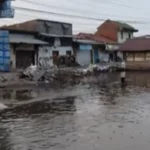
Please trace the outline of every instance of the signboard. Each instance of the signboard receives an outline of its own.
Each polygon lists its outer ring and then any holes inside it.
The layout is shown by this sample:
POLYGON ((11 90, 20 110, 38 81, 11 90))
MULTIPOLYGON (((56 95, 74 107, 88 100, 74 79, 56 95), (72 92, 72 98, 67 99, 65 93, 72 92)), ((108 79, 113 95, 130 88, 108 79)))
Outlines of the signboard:
POLYGON ((80 48, 79 46, 80 50, 92 50, 92 45, 88 44, 80 44, 80 48))
POLYGON ((13 18, 14 16, 14 9, 11 8, 11 0, 2 0, 4 1, 0 1, 0 18, 13 18))

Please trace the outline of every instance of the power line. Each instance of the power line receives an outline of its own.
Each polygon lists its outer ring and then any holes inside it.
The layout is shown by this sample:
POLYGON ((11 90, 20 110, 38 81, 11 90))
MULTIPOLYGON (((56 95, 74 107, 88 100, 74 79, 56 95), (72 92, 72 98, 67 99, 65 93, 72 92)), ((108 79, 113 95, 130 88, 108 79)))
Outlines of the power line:
MULTIPOLYGON (((43 6, 48 8, 52 7, 53 8, 59 9, 60 10, 61 9, 66 11, 67 10, 71 11, 72 13, 73 9, 67 8, 63 8, 49 4, 45 4, 37 2, 36 2, 29 0, 19 0, 21 1, 29 3, 35 4, 39 6, 43 6)), ((106 16, 109 17, 107 16, 112 17, 110 16, 115 17, 128 17, 126 16, 122 16, 116 15, 112 14, 114 15, 110 14, 106 14, 102 13, 104 14, 100 13, 102 14, 96 13, 93 14, 106 16)), ((150 18, 140 17, 135 17, 129 16, 130 18, 139 19, 147 19, 145 20, 149 19, 150 21, 150 18)), ((79 11, 85 13, 85 11, 79 9, 77 10, 81 10, 79 11)), ((92 14, 94 12, 96 12, 92 10, 92 14)), ((94 1, 97 2, 96 0, 94 1)), ((111 2, 113 2, 112 0, 111 2)))
MULTIPOLYGON (((106 19, 102 18, 90 17, 79 15, 72 15, 63 13, 59 13, 50 11, 46 11, 34 9, 28 8, 19 7, 15 6, 17 10, 24 11, 28 11, 29 14, 31 12, 44 13, 48 15, 50 14, 53 15, 57 15, 59 18, 59 16, 71 18, 69 19, 82 19, 86 20, 99 21, 97 22, 101 21, 105 21, 107 19, 105 18, 106 19)), ((127 20, 129 21, 123 20, 119 20, 121 21, 133 24, 145 25, 149 25, 150 24, 149 20, 148 22, 144 21, 140 21, 132 20, 134 21, 127 20)), ((25 0, 23 0, 27 2, 28 1, 28 3, 32 3, 36 4, 40 6, 42 4, 40 3, 37 4, 37 2, 29 2, 29 0, 25 0)), ((91 25, 95 26, 92 24, 83 24, 81 25, 80 21, 78 25, 80 26, 85 25, 89 25, 93 26, 91 25)), ((50 4, 46 5, 48 4, 43 4, 44 7, 54 7, 49 5, 50 4)), ((60 9, 60 8, 62 9, 64 9, 60 7, 58 8, 57 6, 54 6, 55 8, 60 9)), ((115 2, 113 1, 110 2, 113 3, 115 4, 117 2, 117 1, 114 3, 115 2)), ((115 5, 121 5, 119 6, 123 5, 122 2, 121 4, 117 4, 115 5)), ((126 6, 128 8, 132 8, 127 6, 126 6)), ((68 7, 67 9, 69 10, 68 7)), ((38 15, 37 18, 39 17, 38 15)), ((145 27, 144 30, 146 29, 145 27)), ((93 0, 95 1, 97 0, 93 0)), ((137 9, 136 7, 135 9, 137 9)), ((34 15, 33 17, 35 17, 34 15)), ((73 24, 75 24, 74 22, 73 24)))
MULTIPOLYGON (((45 17, 41 16, 43 17, 32 15, 30 13, 30 15, 19 10, 17 13, 19 13, 23 15, 24 16, 28 16, 33 18, 44 19, 48 19, 46 15, 46 17, 44 16, 45 17)), ((80 26, 84 25, 88 25, 95 26, 99 25, 99 23, 95 24, 96 23, 84 23, 77 21, 79 22, 75 22, 73 21, 69 23, 75 24, 82 25, 80 26)))
MULTIPOLYGON (((96 27, 100 25, 100 23, 85 23, 77 21, 68 21, 68 23, 70 23, 80 26, 95 26, 96 27)), ((34 19, 36 18, 40 19, 44 19, 49 20, 49 18, 47 18, 47 16, 42 17, 44 16, 39 17, 41 16, 37 16, 25 13, 25 12, 18 10, 16 11, 18 11, 17 14, 19 13, 21 15, 31 17, 34 19)), ((147 24, 140 24, 140 26, 143 25, 141 26, 145 25, 143 26, 148 25, 149 27, 150 24, 149 23, 147 24)), ((64 21, 64 19, 60 20, 63 21, 64 21)), ((56 21, 58 20, 54 20, 52 21, 56 21)))
MULTIPOLYGON (((111 4, 114 4, 119 6, 126 7, 126 8, 132 8, 132 9, 135 9, 139 11, 139 10, 142 10, 145 11, 145 9, 142 9, 137 7, 134 7, 129 5, 126 5, 126 4, 121 3, 120 2, 118 3, 118 1, 114 1, 112 0, 112 1, 106 0, 105 2, 108 2, 108 4, 111 3, 111 4)), ((99 7, 99 4, 98 3, 101 2, 99 0, 97 1, 97 0, 93 0, 93 1, 97 2, 97 5, 92 5, 92 3, 87 3, 82 1, 78 1, 78 2, 72 1, 72 3, 79 3, 83 5, 87 5, 88 7, 94 6, 95 7, 95 6, 98 6, 99 7)), ((66 0, 67 1, 70 2, 70 0, 66 0)), ((107 5, 108 6, 108 5, 107 5)), ((108 8, 108 7, 107 8, 108 8)), ((111 9, 112 9, 112 8, 111 9)))
MULTIPOLYGON (((72 17, 73 19, 73 17, 79 19, 77 18, 90 20, 99 21, 104 21, 107 19, 101 18, 92 17, 77 15, 72 15, 63 13, 59 13, 50 11, 46 11, 34 9, 32 9, 21 7, 15 6, 13 7, 19 10, 22 10, 34 12, 43 13, 55 15, 68 17, 72 17)), ((137 21, 133 21, 121 20, 117 20, 119 21, 128 23, 141 24, 146 23, 150 23, 150 22, 137 21)))

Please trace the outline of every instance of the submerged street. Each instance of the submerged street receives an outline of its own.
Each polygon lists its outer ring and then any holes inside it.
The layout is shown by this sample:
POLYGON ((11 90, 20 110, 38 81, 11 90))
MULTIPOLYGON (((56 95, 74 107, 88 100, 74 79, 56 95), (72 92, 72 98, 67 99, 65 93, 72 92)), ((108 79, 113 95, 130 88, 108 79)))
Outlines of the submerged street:
POLYGON ((76 85, 65 87, 56 86, 52 87, 47 85, 34 88, 8 90, 0 91, 0 95, 1 99, 0 102, 8 106, 7 110, 1 113, 0 118, 0 150, 142 150, 149 150, 150 144, 150 77, 149 79, 150 73, 130 72, 127 75, 127 87, 121 88, 120 84, 120 77, 118 73, 102 74, 96 77, 89 77, 85 78, 76 85))

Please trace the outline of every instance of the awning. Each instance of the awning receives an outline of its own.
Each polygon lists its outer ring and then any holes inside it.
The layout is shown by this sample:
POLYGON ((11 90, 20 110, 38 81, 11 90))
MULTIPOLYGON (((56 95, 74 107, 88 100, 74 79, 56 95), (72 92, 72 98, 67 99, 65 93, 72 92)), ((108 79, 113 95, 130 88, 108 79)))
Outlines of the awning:
POLYGON ((62 35, 52 34, 40 33, 41 36, 49 37, 53 37, 66 38, 72 38, 74 36, 70 35, 62 35))
POLYGON ((77 39, 73 39, 74 42, 82 44, 86 44, 97 45, 101 45, 105 43, 100 42, 92 41, 94 40, 89 40, 77 39))
POLYGON ((18 34, 11 34, 10 33, 9 38, 10 43, 17 43, 17 44, 21 43, 28 44, 43 45, 48 45, 48 43, 44 41, 38 39, 34 39, 36 38, 32 35, 18 34))

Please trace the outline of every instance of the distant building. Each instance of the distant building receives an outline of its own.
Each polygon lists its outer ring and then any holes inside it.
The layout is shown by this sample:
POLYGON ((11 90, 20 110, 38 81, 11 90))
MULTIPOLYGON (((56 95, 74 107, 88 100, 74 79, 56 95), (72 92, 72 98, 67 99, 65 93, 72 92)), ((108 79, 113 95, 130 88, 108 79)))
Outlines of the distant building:
POLYGON ((113 46, 114 49, 116 49, 116 43, 108 38, 101 36, 97 36, 93 34, 83 33, 79 33, 78 35, 74 36, 73 45, 74 52, 76 55, 76 59, 79 64, 85 65, 89 65, 91 63, 95 64, 97 63, 104 62, 115 61, 113 59, 112 51, 109 50, 110 47, 111 49, 110 45, 113 46))
POLYGON ((20 69, 24 69, 28 67, 29 65, 34 64, 34 65, 38 64, 38 50, 41 45, 46 45, 50 44, 46 42, 38 39, 36 37, 36 33, 32 32, 22 31, 17 31, 9 30, 9 36, 10 50, 10 54, 11 70, 20 69))
POLYGON ((138 37, 128 40, 119 47, 118 51, 123 52, 124 59, 127 63, 127 67, 130 69, 150 69, 150 35, 144 35, 146 36, 142 36, 138 37))
POLYGON ((99 26, 96 33, 95 32, 95 36, 102 36, 106 38, 108 38, 113 41, 117 43, 124 43, 126 40, 131 39, 134 37, 134 33, 139 31, 130 25, 129 24, 117 21, 110 20, 106 20, 104 23, 99 26))
POLYGON ((123 59, 123 57, 122 53, 117 51, 117 50, 121 44, 125 42, 126 40, 134 38, 134 33, 139 31, 130 25, 126 23, 117 21, 109 20, 107 20, 99 26, 96 33, 93 35, 96 37, 102 37, 114 42, 109 42, 105 41, 106 47, 105 51, 107 51, 110 56, 111 54, 111 60, 114 61, 119 61, 123 59))
POLYGON ((91 64, 99 63, 100 61, 100 48, 103 49, 105 49, 105 47, 104 43, 98 42, 92 40, 80 39, 74 39, 73 42, 73 47, 77 63, 82 66, 87 66, 91 64))

